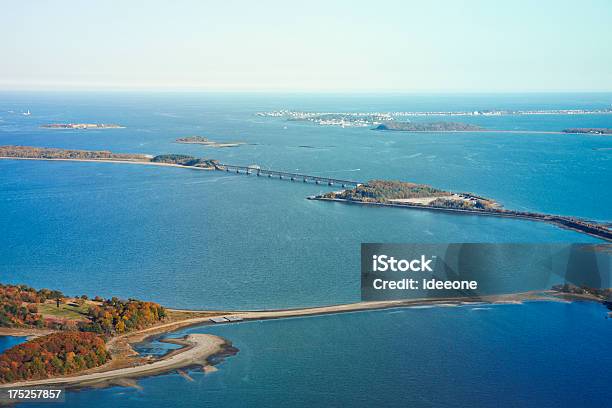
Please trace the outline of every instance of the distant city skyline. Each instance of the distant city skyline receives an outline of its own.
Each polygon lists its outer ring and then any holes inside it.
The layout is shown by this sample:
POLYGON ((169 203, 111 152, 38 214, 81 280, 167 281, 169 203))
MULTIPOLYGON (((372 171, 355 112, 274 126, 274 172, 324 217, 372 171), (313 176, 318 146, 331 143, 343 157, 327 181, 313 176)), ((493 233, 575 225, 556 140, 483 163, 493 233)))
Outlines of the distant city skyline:
POLYGON ((375 2, 333 1, 292 2, 275 0, 249 1, 98 1, 16 2, 1 0, 3 6, 0 15, 0 90, 150 89, 155 90, 383 92, 517 92, 612 91, 612 2, 607 0, 573 1, 435 1, 427 2, 384 0, 375 2))

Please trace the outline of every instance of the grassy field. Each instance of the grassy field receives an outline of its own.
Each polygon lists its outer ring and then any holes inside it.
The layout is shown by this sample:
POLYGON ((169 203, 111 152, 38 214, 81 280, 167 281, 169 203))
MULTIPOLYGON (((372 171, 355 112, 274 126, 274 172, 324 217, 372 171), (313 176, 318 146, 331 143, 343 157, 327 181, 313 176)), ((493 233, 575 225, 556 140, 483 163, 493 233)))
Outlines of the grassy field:
POLYGON ((82 306, 73 306, 66 304, 61 303, 58 309, 54 301, 53 303, 46 303, 37 305, 38 307, 38 312, 45 316, 53 316, 61 318, 80 320, 85 320, 85 314, 89 306, 90 305, 85 304, 82 306))

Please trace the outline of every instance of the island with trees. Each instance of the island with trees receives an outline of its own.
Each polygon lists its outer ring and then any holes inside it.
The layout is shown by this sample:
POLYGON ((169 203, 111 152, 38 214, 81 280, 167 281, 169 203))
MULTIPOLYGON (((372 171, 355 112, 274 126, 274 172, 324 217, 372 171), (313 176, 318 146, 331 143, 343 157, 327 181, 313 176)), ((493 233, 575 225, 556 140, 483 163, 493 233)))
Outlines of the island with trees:
POLYGON ((93 151, 85 150, 76 150, 40 147, 24 146, 14 146, 8 145, 6 146, 0 146, 0 157, 9 158, 40 159, 54 159, 77 160, 106 160, 129 161, 140 161, 145 162, 151 160, 151 156, 140 154, 134 154, 114 153, 104 150, 93 151))
POLYGON ((220 142, 211 140, 205 137, 199 136, 189 136, 176 139, 176 143, 187 144, 197 144, 212 147, 218 148, 235 147, 245 144, 244 142, 220 142))
POLYGON ((57 290, 42 289, 38 290, 25 285, 0 284, 0 335, 28 335, 31 339, 6 350, 0 356, 0 384, 38 382, 44 385, 48 379, 58 378, 58 383, 62 381, 70 385, 73 377, 77 383, 96 383, 117 377, 130 378, 157 373, 185 366, 197 365, 208 366, 208 358, 214 354, 225 355, 237 352, 226 340, 210 335, 190 335, 183 339, 168 340, 185 347, 178 352, 156 359, 139 355, 131 346, 147 337, 187 325, 205 321, 216 314, 207 312, 187 314, 180 311, 170 311, 155 302, 118 298, 104 299, 98 296, 91 299, 87 296, 68 296, 57 290))
POLYGON ((215 160, 179 154, 164 154, 155 156, 143 154, 123 153, 115 153, 103 150, 99 151, 83 150, 76 150, 26 146, 0 146, 0 158, 7 159, 59 160, 80 161, 95 161, 160 165, 169 165, 210 170, 215 169, 215 160))
POLYGON ((333 201, 353 204, 372 205, 451 212, 461 214, 471 214, 524 219, 549 223, 564 228, 587 234, 608 241, 612 241, 612 229, 607 225, 573 217, 504 209, 500 204, 493 200, 470 193, 461 193, 446 191, 422 184, 418 184, 400 181, 378 180, 371 180, 352 189, 330 192, 308 197, 312 200, 333 201))
POLYGON ((474 209, 489 210, 500 208, 499 204, 492 200, 477 196, 470 193, 454 193, 435 188, 429 185, 387 180, 372 180, 354 188, 336 192, 325 193, 317 197, 322 199, 343 200, 354 202, 401 205, 427 206, 454 209, 474 209))
POLYGON ((152 157, 150 161, 153 163, 166 164, 170 164, 182 166, 187 167, 194 167, 208 169, 214 169, 217 162, 216 160, 210 159, 197 158, 189 155, 177 154, 163 154, 152 157))

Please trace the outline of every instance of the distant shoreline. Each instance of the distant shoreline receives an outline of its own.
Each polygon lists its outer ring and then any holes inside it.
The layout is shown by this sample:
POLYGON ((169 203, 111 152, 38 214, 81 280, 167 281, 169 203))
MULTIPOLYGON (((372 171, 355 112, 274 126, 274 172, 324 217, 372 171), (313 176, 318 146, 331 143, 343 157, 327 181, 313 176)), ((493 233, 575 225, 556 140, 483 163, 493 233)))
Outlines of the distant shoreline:
POLYGON ((178 164, 148 161, 128 160, 97 159, 75 159, 53 158, 34 158, 14 157, 0 156, 0 160, 21 160, 44 161, 55 161, 78 162, 94 162, 111 163, 128 164, 147 165, 151 166, 174 167, 187 169, 204 170, 213 170, 213 169, 201 167, 180 165, 178 164))
POLYGON ((433 130, 411 130, 389 129, 370 129, 375 131, 384 132, 391 132, 414 133, 495 133, 518 134, 553 134, 576 135, 608 136, 610 135, 605 134, 589 133, 577 132, 549 131, 514 130, 493 130, 489 129, 471 130, 441 130, 437 131, 433 130))

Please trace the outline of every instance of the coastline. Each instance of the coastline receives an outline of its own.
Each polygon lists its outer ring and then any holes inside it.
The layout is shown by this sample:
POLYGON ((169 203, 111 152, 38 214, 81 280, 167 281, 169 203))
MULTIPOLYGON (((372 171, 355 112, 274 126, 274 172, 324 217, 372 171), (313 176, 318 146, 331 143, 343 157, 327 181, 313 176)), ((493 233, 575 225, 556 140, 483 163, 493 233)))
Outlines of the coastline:
POLYGON ((30 340, 31 339, 53 333, 55 330, 45 329, 23 328, 18 328, 0 327, 0 336, 26 337, 30 340))
MULTIPOLYGON (((180 349, 174 350, 157 359, 139 359, 140 364, 134 362, 133 356, 139 356, 132 347, 133 344, 170 333, 190 326, 226 324, 238 324, 242 322, 292 318, 310 317, 323 315, 427 306, 442 307, 454 307, 466 305, 499 304, 518 304, 529 301, 568 302, 579 300, 600 302, 597 297, 586 295, 572 295, 550 290, 494 295, 475 298, 461 298, 411 299, 376 301, 303 308, 263 310, 200 310, 166 309, 170 312, 181 313, 186 316, 195 315, 182 320, 164 323, 141 330, 112 338, 107 344, 115 359, 105 365, 77 375, 0 384, 0 388, 40 386, 41 385, 57 385, 69 388, 98 387, 113 385, 131 385, 126 381, 159 374, 192 366, 201 366, 205 372, 215 371, 208 362, 210 357, 235 353, 229 340, 213 335, 207 334, 190 334, 181 339, 164 339, 165 342, 182 345, 180 349), (238 318, 238 321, 212 322, 211 317, 226 317, 238 318)), ((22 335, 32 335, 36 329, 17 329, 12 332, 22 335)))
POLYGON ((404 203, 400 204, 390 203, 368 202, 316 196, 308 196, 309 200, 336 202, 351 205, 376 206, 381 207, 404 208, 440 212, 445 212, 455 214, 471 215, 488 216, 506 218, 521 219, 536 222, 543 222, 565 229, 595 237, 602 240, 612 242, 612 233, 589 231, 586 227, 580 228, 580 225, 573 226, 566 223, 574 222, 568 217, 534 213, 531 215, 527 213, 523 214, 511 211, 503 212, 453 208, 437 207, 426 205, 410 204, 404 203))
POLYGON ((72 376, 43 379, 0 384, 0 388, 25 387, 48 385, 57 385, 71 388, 98 385, 111 385, 113 380, 120 380, 138 378, 154 375, 189 366, 198 365, 206 367, 208 358, 223 351, 229 344, 226 340, 220 337, 208 334, 190 334, 179 340, 174 340, 175 344, 180 344, 184 347, 174 351, 153 362, 132 367, 127 367, 72 376))
POLYGON ((379 132, 392 132, 415 133, 495 133, 518 134, 553 134, 576 135, 606 136, 611 136, 611 134, 603 133, 604 134, 581 132, 546 131, 530 130, 494 130, 490 129, 470 130, 412 130, 390 129, 376 129, 372 129, 379 132))
POLYGON ((188 166, 170 163, 154 162, 147 161, 129 160, 96 159, 74 159, 52 158, 35 158, 13 157, 0 156, 0 160, 21 160, 44 161, 55 161, 78 162, 95 162, 110 163, 129 164, 148 165, 153 166, 174 167, 187 169, 206 170, 215 170, 212 168, 208 168, 192 166, 188 166))
MULTIPOLYGON (((565 229, 588 235, 605 241, 612 242, 612 232, 609 228, 600 227, 596 224, 589 224, 579 219, 570 217, 556 215, 506 210, 489 211, 483 210, 439 207, 421 204, 378 202, 367 202, 317 196, 308 196, 307 199, 312 200, 338 202, 348 204, 415 209, 430 211, 440 211, 455 214, 480 215, 507 218, 522 219, 537 222, 544 222, 565 229)), ((212 167, 204 167, 192 166, 170 163, 134 160, 97 159, 33 158, 0 156, 0 160, 27 160, 50 161, 85 162, 95 162, 145 165, 171 167, 202 170, 219 170, 218 166, 212 167)))

